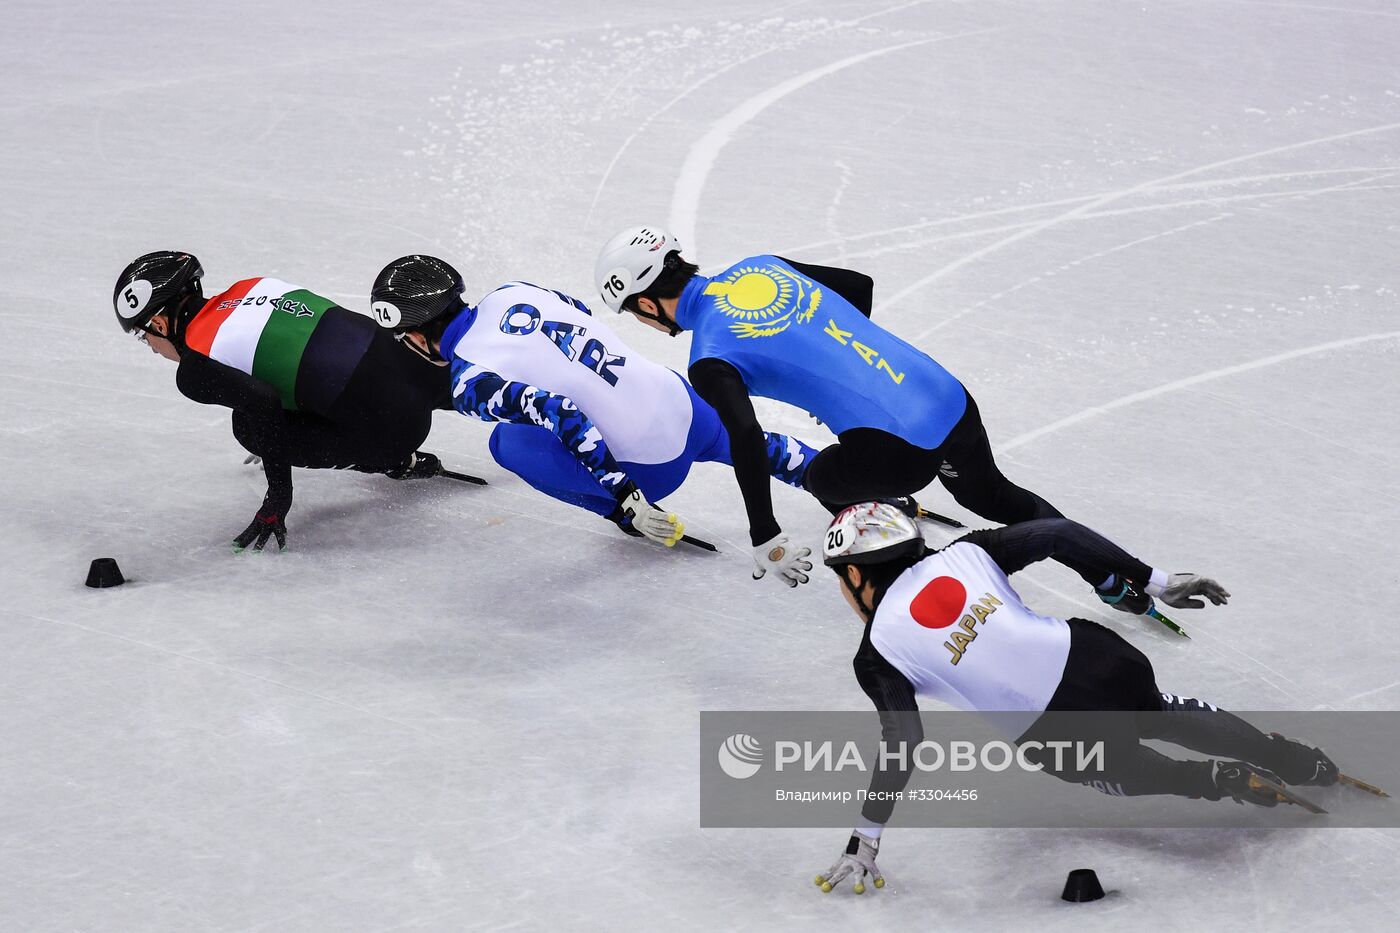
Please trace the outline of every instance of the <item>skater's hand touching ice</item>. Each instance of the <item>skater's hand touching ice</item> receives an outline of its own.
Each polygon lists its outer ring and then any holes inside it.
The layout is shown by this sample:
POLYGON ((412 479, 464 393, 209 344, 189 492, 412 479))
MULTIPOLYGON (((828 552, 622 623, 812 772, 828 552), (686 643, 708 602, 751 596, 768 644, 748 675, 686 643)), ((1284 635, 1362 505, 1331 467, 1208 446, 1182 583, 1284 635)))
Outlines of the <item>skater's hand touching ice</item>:
POLYGON ((766 542, 753 548, 755 567, 753 578, 758 581, 771 571, 789 587, 795 587, 800 583, 808 582, 812 564, 808 558, 812 552, 809 547, 795 547, 789 540, 786 534, 781 533, 766 542))
POLYGON ((1194 574, 1186 573, 1178 573, 1171 576, 1165 586, 1161 587, 1159 592, 1152 592, 1158 587, 1148 586, 1149 594, 1155 596, 1170 607, 1182 609, 1187 608, 1203 608, 1205 604, 1203 600, 1195 597, 1204 597, 1215 605, 1226 605, 1230 594, 1215 580, 1194 574))
POLYGON ((254 552, 261 552, 270 540, 275 537, 279 550, 286 550, 287 531, 285 523, 285 517, 292 503, 291 487, 279 484, 269 487, 261 507, 248 527, 232 541, 234 553, 241 553, 250 547, 254 552))
POLYGON ((825 874, 817 876, 815 882, 823 892, 829 893, 832 889, 849 876, 854 876, 854 892, 861 895, 865 890, 865 877, 873 876, 875 888, 883 888, 884 880, 875 862, 879 846, 879 839, 869 837, 856 830, 851 836, 844 852, 838 860, 825 874))
POLYGON ((633 529, 650 539, 672 548, 683 537, 685 525, 674 513, 667 512, 648 502, 638 487, 629 481, 619 492, 619 507, 633 529))

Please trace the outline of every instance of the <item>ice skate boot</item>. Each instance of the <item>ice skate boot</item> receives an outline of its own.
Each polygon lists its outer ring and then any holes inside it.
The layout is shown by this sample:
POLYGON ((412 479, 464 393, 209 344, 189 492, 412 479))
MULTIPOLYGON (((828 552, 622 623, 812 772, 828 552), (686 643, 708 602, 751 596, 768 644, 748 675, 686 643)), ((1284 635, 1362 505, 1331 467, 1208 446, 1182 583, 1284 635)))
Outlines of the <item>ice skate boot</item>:
POLYGON ((1095 588, 1095 593, 1101 601, 1120 611, 1136 615, 1144 615, 1154 608, 1154 602, 1148 594, 1129 581, 1116 577, 1108 588, 1095 588))
POLYGON ((397 468, 388 471, 384 474, 396 480, 428 479, 443 474, 444 468, 439 458, 435 454, 419 451, 410 455, 408 459, 397 468))

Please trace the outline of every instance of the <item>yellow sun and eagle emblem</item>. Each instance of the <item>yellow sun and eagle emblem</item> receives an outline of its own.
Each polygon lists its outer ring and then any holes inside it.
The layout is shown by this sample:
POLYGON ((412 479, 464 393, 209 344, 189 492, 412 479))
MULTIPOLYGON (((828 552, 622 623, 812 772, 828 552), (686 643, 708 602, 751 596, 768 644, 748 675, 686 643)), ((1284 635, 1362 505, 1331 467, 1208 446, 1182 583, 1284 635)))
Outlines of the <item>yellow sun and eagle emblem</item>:
POLYGON ((795 321, 800 324, 809 323, 823 300, 821 289, 811 280, 779 267, 770 265, 757 266, 745 265, 731 271, 722 279, 711 280, 703 293, 714 300, 715 307, 723 314, 737 320, 729 325, 732 332, 741 337, 770 337, 783 332, 795 321))

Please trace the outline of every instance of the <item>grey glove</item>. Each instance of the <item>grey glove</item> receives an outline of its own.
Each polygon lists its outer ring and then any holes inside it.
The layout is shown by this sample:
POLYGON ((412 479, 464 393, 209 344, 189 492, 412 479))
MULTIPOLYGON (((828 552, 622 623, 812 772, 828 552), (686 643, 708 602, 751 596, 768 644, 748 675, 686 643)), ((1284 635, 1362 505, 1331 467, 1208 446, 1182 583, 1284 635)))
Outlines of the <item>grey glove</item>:
POLYGON ((824 875, 818 875, 814 882, 827 894, 848 876, 855 873, 854 894, 863 894, 865 890, 864 878, 868 875, 873 876, 875 888, 883 888, 884 880, 875 862, 879 846, 879 839, 870 838, 857 830, 851 836, 844 853, 824 875))
POLYGON ((1203 596, 1215 605, 1226 605, 1230 595, 1217 581, 1196 574, 1180 573, 1171 576, 1165 586, 1160 588, 1160 592, 1151 592, 1158 587, 1148 587, 1148 592, 1169 606, 1175 608, 1202 608, 1205 604, 1203 600, 1194 597, 1203 596))

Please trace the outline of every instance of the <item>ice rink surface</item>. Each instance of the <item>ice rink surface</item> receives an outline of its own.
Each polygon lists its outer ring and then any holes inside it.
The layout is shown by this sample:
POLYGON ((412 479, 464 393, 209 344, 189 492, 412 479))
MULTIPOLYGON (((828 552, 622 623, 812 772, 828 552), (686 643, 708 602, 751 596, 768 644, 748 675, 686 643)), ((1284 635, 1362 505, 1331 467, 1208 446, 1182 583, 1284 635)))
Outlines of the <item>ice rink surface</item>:
MULTIPOLYGON (((0 40, 0 146, 6 339, 0 346, 4 672, 0 681, 0 927, 16 931, 346 931, 521 929, 1368 929, 1393 921, 1399 836, 1393 831, 1121 832, 890 830, 879 857, 891 884, 881 893, 820 895, 810 881, 844 846, 845 830, 700 830, 696 742, 699 709, 868 709, 849 668, 860 632, 825 572, 797 591, 751 581, 745 519, 731 472, 704 464, 668 503, 722 553, 673 553, 625 539, 604 522, 535 494, 489 459, 486 426, 441 412, 427 447, 493 485, 397 484, 376 476, 299 473, 286 554, 233 557, 227 543, 256 510, 264 487, 229 433, 227 413, 181 399, 170 366, 118 331, 109 305, 116 274, 135 254, 168 247, 195 251, 213 288, 259 274, 291 280, 363 311, 371 278, 389 258, 424 250, 462 264, 474 295, 519 277, 592 300, 591 265, 605 237, 631 223, 668 223, 707 270, 760 251, 865 270, 877 280, 875 318, 931 353, 972 388, 1007 473, 1155 565, 1215 574, 1236 596, 1229 608, 1182 614, 1191 642, 1100 607, 1069 572, 1042 565, 1016 579, 1040 611, 1103 620, 1151 655, 1164 688, 1240 709, 1389 709, 1400 705, 1396 627, 1400 348, 1400 9, 1386 1, 910 2, 409 4, 310 0, 293 4, 9 3, 0 40), (1056 899, 1066 870, 1096 867, 1111 897, 1080 907, 1056 899), (89 559, 115 555, 133 582, 113 591, 81 586, 89 559)), ((774 490, 779 520, 814 546, 826 513, 796 490, 774 490)), ((681 369, 689 343, 620 323, 634 347, 681 369)), ((830 437, 796 410, 759 403, 766 426, 822 443, 830 437)), ((929 506, 971 519, 935 488, 929 506)))

